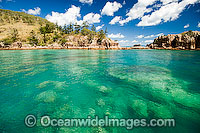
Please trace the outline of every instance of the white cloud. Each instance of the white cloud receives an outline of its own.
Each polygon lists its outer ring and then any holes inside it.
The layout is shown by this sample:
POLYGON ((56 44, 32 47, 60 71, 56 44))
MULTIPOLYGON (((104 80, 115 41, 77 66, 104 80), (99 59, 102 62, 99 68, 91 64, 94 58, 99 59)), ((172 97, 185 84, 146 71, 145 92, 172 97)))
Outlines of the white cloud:
POLYGON ((138 43, 138 41, 137 40, 133 40, 132 43, 138 43))
POLYGON ((40 15, 41 11, 42 10, 38 7, 37 7, 33 9, 30 9, 27 11, 23 9, 21 10, 24 12, 28 14, 35 15, 40 15))
POLYGON ((123 3, 124 6, 126 3, 126 1, 124 0, 123 3))
POLYGON ((173 21, 177 19, 178 18, 179 18, 181 12, 185 9, 187 5, 194 4, 197 2, 199 2, 200 0, 183 0, 180 2, 173 2, 162 6, 162 7, 151 14, 143 16, 141 20, 137 25, 138 26, 152 26, 157 25, 163 22, 173 21))
POLYGON ((77 19, 81 17, 80 10, 81 10, 80 7, 77 7, 73 5, 72 4, 71 8, 67 9, 65 13, 61 13, 55 12, 53 11, 51 15, 48 14, 45 18, 51 22, 56 23, 61 26, 68 25, 71 23, 74 24, 76 23, 80 25, 84 22, 87 22, 89 24, 100 23, 101 19, 100 21, 101 16, 100 14, 90 13, 89 13, 83 17, 83 20, 79 20, 77 19))
POLYGON ((145 43, 153 43, 154 40, 146 40, 145 43))
POLYGON ((183 27, 185 28, 189 28, 191 26, 188 24, 183 27))
POLYGON ((163 4, 164 5, 168 4, 172 2, 178 2, 178 0, 160 0, 163 4))
POLYGON ((140 35, 135 38, 137 38, 142 39, 140 38, 144 38, 144 35, 140 35))
POLYGON ((132 20, 139 18, 142 18, 140 17, 144 16, 145 13, 148 13, 152 11, 152 8, 146 8, 149 6, 154 4, 157 0, 138 0, 138 1, 130 10, 130 11, 125 15, 129 17, 125 19, 120 21, 120 24, 123 25, 126 23, 127 23, 132 20))
POLYGON ((128 43, 130 41, 128 40, 121 40, 117 42, 121 43, 128 43))
POLYGON ((104 24, 100 26, 95 27, 97 28, 96 29, 97 31, 103 28, 104 24))
POLYGON ((161 34, 154 35, 150 35, 143 37, 146 38, 153 38, 164 35, 163 33, 159 33, 161 34))
POLYGON ((104 15, 110 16, 114 16, 115 11, 116 13, 121 7, 122 9, 122 5, 119 3, 115 1, 116 2, 111 3, 113 2, 107 2, 103 9, 102 8, 101 14, 104 15))
POLYGON ((83 21, 86 22, 88 22, 88 24, 99 23, 100 23, 100 18, 102 17, 98 14, 90 13, 88 14, 83 17, 83 21))
POLYGON ((165 34, 161 33, 156 35, 157 37, 162 36, 165 34))
POLYGON ((3 1, 1 0, 0 0, 1 3, 3 1))
POLYGON ((56 23, 61 26, 64 26, 65 24, 68 25, 71 23, 73 23, 73 24, 77 22, 77 18, 81 17, 80 10, 80 8, 73 5, 72 5, 70 9, 69 7, 68 11, 67 9, 65 13, 52 12, 52 15, 47 15, 46 18, 48 20, 51 22, 56 23))
POLYGON ((198 26, 196 27, 200 28, 200 22, 198 22, 198 26))
POLYGON ((88 4, 92 4, 93 2, 93 0, 79 0, 79 2, 83 3, 86 4, 84 3, 88 4))
POLYGON ((109 24, 113 25, 121 20, 121 16, 117 16, 113 18, 109 23, 109 24))
POLYGON ((122 26, 126 23, 135 19, 137 19, 142 20, 136 25, 139 26, 152 26, 157 25, 163 22, 173 21, 179 18, 181 12, 189 5, 196 4, 194 3, 200 2, 200 0, 137 0, 139 1, 135 4, 133 6, 128 12, 126 15, 128 17, 120 20, 119 23, 122 26))
POLYGON ((120 33, 116 34, 109 34, 108 37, 111 38, 124 38, 125 36, 120 33))
POLYGON ((154 35, 150 35, 148 36, 143 37, 145 38, 154 38, 156 36, 154 35))

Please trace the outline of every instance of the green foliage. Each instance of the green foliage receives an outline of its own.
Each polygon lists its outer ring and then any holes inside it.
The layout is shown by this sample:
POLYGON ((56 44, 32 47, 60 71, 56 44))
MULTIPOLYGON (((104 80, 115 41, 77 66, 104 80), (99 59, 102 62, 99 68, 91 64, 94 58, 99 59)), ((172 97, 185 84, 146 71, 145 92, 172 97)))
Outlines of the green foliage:
POLYGON ((83 22, 82 27, 82 29, 85 29, 83 28, 88 29, 89 25, 87 22, 83 22))
POLYGON ((81 31, 81 34, 84 36, 86 36, 92 33, 91 32, 89 29, 85 28, 84 27, 81 31))
POLYGON ((100 30, 98 33, 98 43, 101 43, 104 38, 106 37, 106 35, 103 30, 100 30))
POLYGON ((193 34, 192 30, 189 30, 186 34, 190 36, 193 36, 193 34))
POLYGON ((62 38, 60 41, 60 42, 62 46, 68 41, 64 38, 62 38))
POLYGON ((10 36, 11 34, 11 38, 13 41, 14 42, 17 40, 19 35, 18 34, 18 30, 14 28, 11 30, 10 36))
POLYGON ((40 33, 43 34, 43 40, 45 44, 48 38, 46 38, 46 34, 51 33, 52 33, 55 28, 54 25, 46 24, 47 25, 40 28, 40 33))
POLYGON ((96 28, 93 24, 91 30, 94 32, 96 32, 96 28))
POLYGON ((73 25, 71 23, 67 28, 68 34, 72 32, 73 32, 73 25))
POLYGON ((18 30, 14 28, 13 29, 12 28, 8 38, 3 39, 4 46, 5 45, 10 45, 15 42, 17 41, 19 35, 18 34, 18 30))
POLYGON ((53 38, 53 42, 56 42, 60 37, 56 31, 55 30, 53 38))
POLYGON ((10 38, 7 38, 3 40, 4 45, 11 45, 13 42, 14 41, 10 38))
POLYGON ((55 28, 55 26, 51 24, 48 24, 47 22, 46 26, 40 28, 41 35, 42 34, 49 33, 53 33, 53 32, 55 28))
POLYGON ((77 24, 74 25, 75 29, 75 34, 79 34, 81 29, 81 26, 77 24))
POLYGON ((189 32, 185 32, 180 35, 186 36, 185 35, 191 36, 195 35, 194 34, 192 30, 187 31, 189 32))
POLYGON ((106 26, 105 33, 104 31, 105 35, 107 35, 108 31, 106 26))
POLYGON ((9 33, 9 38, 2 40, 7 44, 11 44, 19 39, 19 38, 25 42, 26 42, 27 39, 31 45, 44 45, 47 43, 60 42, 58 43, 64 44, 67 42, 65 38, 69 35, 77 35, 87 36, 89 43, 92 43, 92 40, 96 37, 98 37, 98 42, 101 43, 102 41, 106 36, 107 32, 107 27, 104 32, 103 30, 102 30, 97 33, 96 28, 93 24, 89 29, 89 25, 87 22, 83 22, 83 25, 73 24, 62 26, 57 25, 59 24, 54 24, 50 22, 45 19, 24 13, 25 12, 18 12, 1 9, 0 10, 0 25, 5 25, 8 23, 15 24, 13 23, 19 22, 26 23, 32 25, 39 24, 40 26, 39 31, 37 34, 36 31, 31 31, 29 37, 27 38, 21 38, 19 37, 17 29, 12 29, 10 35, 9 33), (42 35, 43 39, 41 41, 40 39, 42 35))
POLYGON ((33 30, 30 32, 30 36, 28 37, 29 43, 29 44, 33 45, 37 45, 38 44, 38 40, 36 35, 34 31, 33 30))

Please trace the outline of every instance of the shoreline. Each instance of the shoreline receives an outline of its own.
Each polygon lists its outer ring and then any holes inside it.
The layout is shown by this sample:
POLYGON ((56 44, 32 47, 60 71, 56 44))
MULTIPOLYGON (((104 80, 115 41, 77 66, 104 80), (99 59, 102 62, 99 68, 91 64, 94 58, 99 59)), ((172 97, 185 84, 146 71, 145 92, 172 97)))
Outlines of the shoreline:
POLYGON ((45 49, 52 50, 50 49, 55 50, 65 49, 68 50, 66 49, 71 50, 131 50, 135 49, 136 50, 145 50, 143 49, 150 50, 183 50, 181 51, 189 50, 196 51, 200 51, 200 48, 194 49, 188 49, 172 48, 156 48, 140 47, 120 47, 116 48, 118 47, 110 48, 96 48, 92 47, 94 48, 84 47, 74 47, 66 48, 56 47, 52 48, 48 47, 50 48, 46 47, 33 47, 29 48, 0 48, 0 50, 43 50, 45 49))
POLYGON ((75 47, 71 48, 73 47, 69 48, 57 48, 59 47, 55 48, 40 48, 42 47, 38 48, 32 47, 34 48, 0 48, 0 50, 37 50, 52 49, 58 49, 56 50, 62 49, 77 50, 75 49, 84 50, 125 50, 140 49, 151 49, 149 48, 144 48, 146 47, 142 48, 138 48, 128 47, 129 48, 125 47, 113 48, 96 48, 82 47, 83 48, 77 47, 75 47))

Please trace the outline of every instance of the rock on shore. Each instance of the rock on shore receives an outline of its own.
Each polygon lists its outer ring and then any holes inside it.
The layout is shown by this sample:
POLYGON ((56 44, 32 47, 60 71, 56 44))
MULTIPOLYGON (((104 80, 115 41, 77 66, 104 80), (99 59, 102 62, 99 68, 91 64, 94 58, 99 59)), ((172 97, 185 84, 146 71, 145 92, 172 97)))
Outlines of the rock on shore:
POLYGON ((153 43, 151 44, 146 45, 150 48, 155 49, 192 49, 190 50, 200 49, 200 32, 198 31, 187 31, 189 32, 185 32, 180 34, 173 34, 161 36, 155 39, 153 43))
POLYGON ((0 45, 0 49, 121 49, 120 44, 108 38, 103 39, 101 42, 102 43, 99 43, 97 38, 94 38, 90 43, 88 40, 87 36, 68 36, 67 38, 67 42, 63 44, 54 43, 52 44, 48 44, 44 46, 37 46, 35 45, 33 46, 29 44, 23 43, 19 41, 14 43, 10 45, 4 45, 1 41, 0 45))

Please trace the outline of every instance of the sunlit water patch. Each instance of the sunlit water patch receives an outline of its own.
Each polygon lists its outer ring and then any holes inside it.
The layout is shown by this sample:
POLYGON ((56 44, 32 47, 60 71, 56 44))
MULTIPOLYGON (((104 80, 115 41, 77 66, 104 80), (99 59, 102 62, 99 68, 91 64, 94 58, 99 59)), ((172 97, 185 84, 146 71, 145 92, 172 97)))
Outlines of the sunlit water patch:
POLYGON ((170 51, 148 50, 125 50, 109 51, 104 50, 100 51, 76 50, 19 50, 17 51, 0 51, 0 121, 0 132, 70 132, 153 132, 198 132, 200 121, 200 92, 199 88, 200 84, 200 51, 170 51), (24 118, 29 114, 34 114, 38 118, 44 115, 48 115, 53 118, 87 118, 89 114, 92 117, 98 116, 102 118, 106 115, 112 118, 144 118, 148 119, 157 118, 174 118, 176 121, 176 127, 170 128, 163 127, 161 128, 143 128, 141 127, 128 130, 122 127, 89 127, 85 128, 81 127, 73 127, 69 128, 63 127, 49 127, 45 128, 38 124, 33 128, 26 127, 24 123, 24 118))

